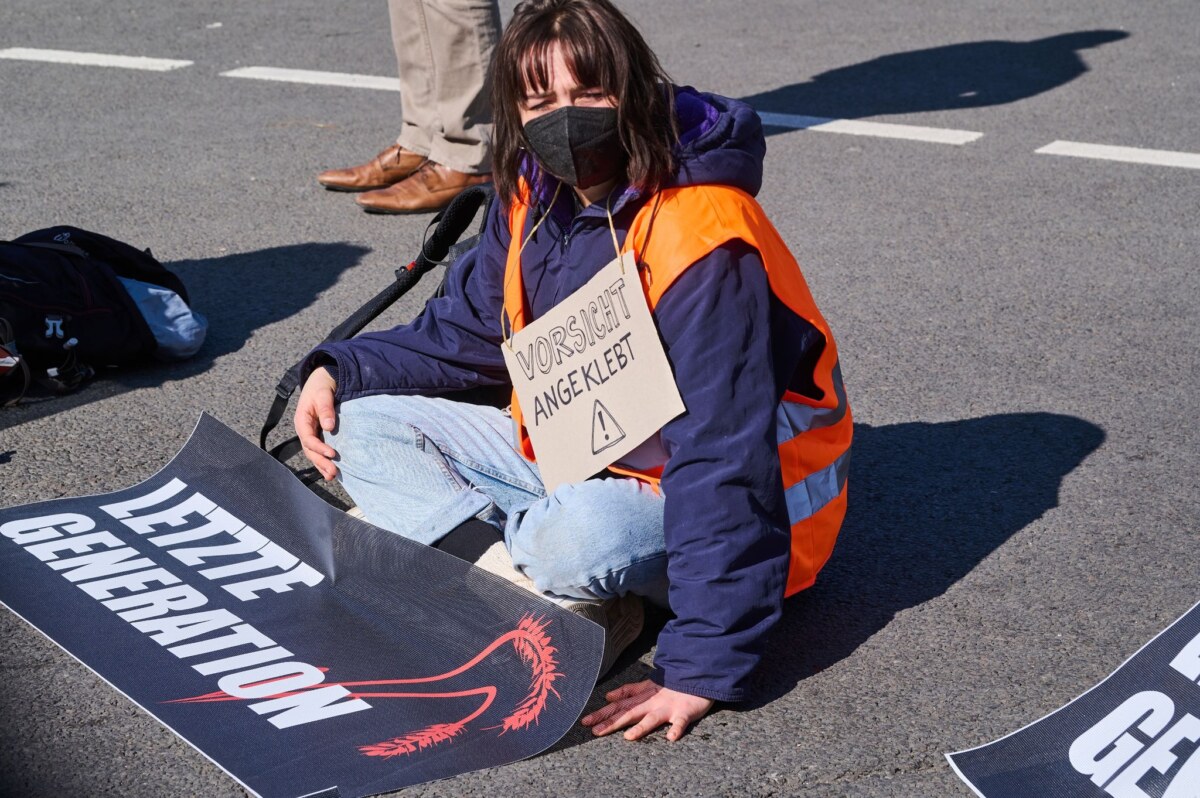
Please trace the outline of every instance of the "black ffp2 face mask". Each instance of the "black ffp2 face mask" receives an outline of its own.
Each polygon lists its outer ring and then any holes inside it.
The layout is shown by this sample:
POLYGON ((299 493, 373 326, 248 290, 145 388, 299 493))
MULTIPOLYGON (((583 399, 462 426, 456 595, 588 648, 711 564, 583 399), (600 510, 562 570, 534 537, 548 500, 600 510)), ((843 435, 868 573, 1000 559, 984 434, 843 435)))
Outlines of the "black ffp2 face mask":
POLYGON ((618 176, 623 170, 626 158, 620 142, 616 108, 607 108, 566 106, 529 121, 524 126, 524 133, 530 148, 542 167, 563 182, 581 189, 586 189, 618 176))

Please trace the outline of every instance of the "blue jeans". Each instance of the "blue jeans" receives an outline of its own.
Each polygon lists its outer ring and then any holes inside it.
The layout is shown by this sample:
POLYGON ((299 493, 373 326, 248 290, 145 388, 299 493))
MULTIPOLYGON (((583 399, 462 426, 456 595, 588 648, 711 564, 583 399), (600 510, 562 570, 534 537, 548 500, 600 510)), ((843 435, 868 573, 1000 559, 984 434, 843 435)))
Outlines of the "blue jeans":
POLYGON ((561 486, 547 496, 535 463, 528 462, 513 447, 513 420, 499 409, 422 396, 372 396, 341 403, 336 431, 325 438, 338 453, 339 479, 371 523, 430 546, 463 522, 475 517, 500 529, 515 566, 545 593, 565 598, 605 599, 633 592, 666 606, 667 580, 662 497, 637 479, 597 479, 561 486))

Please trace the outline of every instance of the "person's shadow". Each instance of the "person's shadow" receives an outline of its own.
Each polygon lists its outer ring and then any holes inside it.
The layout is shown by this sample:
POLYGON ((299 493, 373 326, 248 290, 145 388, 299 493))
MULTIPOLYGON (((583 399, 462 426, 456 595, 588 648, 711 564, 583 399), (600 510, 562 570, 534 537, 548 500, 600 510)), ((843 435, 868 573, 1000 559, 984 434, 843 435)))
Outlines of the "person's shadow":
MULTIPOLYGON (((1089 70, 1078 51, 1127 38, 1127 32, 1112 30, 1097 30, 1068 33, 1028 42, 988 41, 964 43, 887 55, 872 60, 824 72, 806 81, 741 98, 758 111, 826 118, 856 118, 999 105, 1031 97, 1067 83, 1089 70)), ((783 132, 786 128, 767 126, 767 134, 783 132)))
MULTIPOLYGON (((334 284, 342 272, 358 264, 370 249, 342 242, 295 244, 212 258, 164 262, 165 266, 179 276, 188 290, 191 306, 208 318, 209 326, 204 345, 193 358, 181 362, 148 364, 136 367, 98 370, 97 376, 73 393, 57 396, 33 391, 30 399, 14 407, 0 409, 0 430, 80 406, 136 388, 153 387, 171 381, 185 379, 207 371, 219 357, 238 351, 257 329, 282 320, 309 306, 322 292, 334 284)), ((297 359, 304 354, 303 347, 315 345, 328 329, 317 330, 312 341, 298 343, 297 359)), ((20 452, 9 452, 9 461, 19 464, 20 452)), ((270 396, 260 397, 265 411, 270 396)), ((330 327, 341 319, 330 319, 330 327)))
POLYGON ((1061 481, 1104 442, 1105 435, 1098 426, 1075 417, 1045 413, 1021 413, 942 423, 915 422, 879 427, 856 425, 849 482, 848 513, 834 553, 813 587, 785 602, 784 617, 773 632, 761 666, 753 678, 751 708, 786 694, 801 680, 846 658, 901 611, 940 596, 1012 536, 1057 506, 1061 481))
MULTIPOLYGON (((1075 417, 1040 412, 1002 415, 940 423, 914 422, 878 427, 856 424, 849 481, 848 512, 834 552, 814 586, 785 601, 782 619, 772 632, 760 665, 749 681, 747 702, 729 706, 736 710, 755 709, 789 693, 798 682, 842 660, 889 623, 897 613, 940 596, 1013 535, 1056 506, 1062 480, 1103 443, 1106 434, 1096 425, 1075 417)), ((584 712, 603 707, 605 692, 648 677, 652 669, 642 661, 671 614, 647 605, 647 625, 595 691, 584 712)), ((592 740, 590 732, 577 725, 551 751, 592 740)))

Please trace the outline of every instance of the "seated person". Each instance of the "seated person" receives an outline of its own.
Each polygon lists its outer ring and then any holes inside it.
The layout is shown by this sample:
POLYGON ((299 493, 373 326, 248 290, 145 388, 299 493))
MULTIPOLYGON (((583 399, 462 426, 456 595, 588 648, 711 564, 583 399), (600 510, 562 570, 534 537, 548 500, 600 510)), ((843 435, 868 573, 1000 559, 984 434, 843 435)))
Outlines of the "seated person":
POLYGON ((636 29, 606 0, 530 0, 519 5, 498 46, 492 78, 496 122, 495 177, 498 195, 479 246, 450 270, 444 295, 432 300, 411 324, 316 348, 308 358, 295 424, 306 454, 327 480, 338 476, 370 522, 430 545, 473 517, 501 529, 514 566, 547 595, 603 601, 634 593, 669 607, 674 615, 659 634, 652 678, 609 692, 606 705, 582 719, 598 735, 626 728, 626 739, 638 739, 667 724, 667 739, 676 740, 717 701, 741 701, 786 596, 811 585, 831 551, 844 515, 852 424, 833 339, 790 252, 753 198, 760 186, 765 143, 758 115, 737 101, 673 86, 636 29), (459 390, 512 385, 501 351, 511 335, 540 318, 623 253, 631 252, 685 411, 597 476, 546 491, 519 405, 507 411, 454 400, 459 390))

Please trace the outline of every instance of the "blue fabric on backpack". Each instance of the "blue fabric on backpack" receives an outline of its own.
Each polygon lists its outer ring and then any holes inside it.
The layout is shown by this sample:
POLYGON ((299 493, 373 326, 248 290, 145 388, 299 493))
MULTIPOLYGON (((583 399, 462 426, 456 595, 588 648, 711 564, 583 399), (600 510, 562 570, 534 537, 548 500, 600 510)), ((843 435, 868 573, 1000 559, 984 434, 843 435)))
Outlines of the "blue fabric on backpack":
POLYGON ((119 280, 131 296, 149 327, 157 343, 156 358, 164 360, 184 360, 195 354, 202 347, 208 327, 208 321, 202 314, 191 309, 179 295, 170 289, 137 280, 121 277, 119 280))

